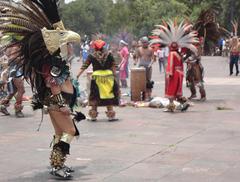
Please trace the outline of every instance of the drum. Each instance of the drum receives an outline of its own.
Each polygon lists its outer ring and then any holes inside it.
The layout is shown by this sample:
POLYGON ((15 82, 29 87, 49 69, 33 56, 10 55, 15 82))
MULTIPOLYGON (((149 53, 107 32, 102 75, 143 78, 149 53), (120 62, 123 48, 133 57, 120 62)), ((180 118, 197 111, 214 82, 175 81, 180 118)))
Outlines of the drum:
POLYGON ((146 90, 146 72, 145 68, 141 67, 139 68, 132 68, 131 71, 131 85, 130 83, 131 89, 131 100, 134 101, 142 101, 143 99, 143 95, 146 90))

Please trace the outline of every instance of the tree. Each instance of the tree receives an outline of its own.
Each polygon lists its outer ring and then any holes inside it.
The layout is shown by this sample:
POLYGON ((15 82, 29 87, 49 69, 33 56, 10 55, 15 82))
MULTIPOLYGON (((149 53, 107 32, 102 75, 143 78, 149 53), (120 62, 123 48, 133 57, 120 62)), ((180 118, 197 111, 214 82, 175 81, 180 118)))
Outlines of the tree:
MULTIPOLYGON (((187 6, 175 0, 166 1, 164 0, 120 0, 115 4, 114 4, 113 8, 109 15, 108 25, 112 25, 114 31, 124 29, 129 31, 139 37, 140 36, 148 35, 153 28, 155 24, 161 23, 161 19, 174 18, 172 17, 180 16, 180 17, 184 15, 186 10, 187 10, 187 6)), ((108 26, 108 30, 111 30, 110 26, 108 26)))
POLYGON ((86 34, 90 35, 99 31, 100 31, 104 30, 105 22, 107 18, 108 11, 111 7, 113 3, 112 4, 112 0, 103 0, 99 1, 91 0, 77 0, 68 4, 64 4, 61 11, 64 22, 68 28, 69 28, 81 34, 86 34))
POLYGON ((217 20, 221 26, 225 27, 226 28, 230 31, 232 31, 232 27, 231 22, 233 20, 238 20, 239 24, 240 22, 240 18, 239 20, 240 14, 240 1, 230 0, 190 0, 192 1, 186 0, 180 0, 178 1, 184 3, 187 5, 189 9, 188 14, 190 18, 193 22, 196 21, 197 18, 202 10, 205 10, 209 8, 214 8, 212 9, 216 10, 217 16, 217 20))
POLYGON ((114 4, 112 0, 77 0, 68 4, 64 4, 61 9, 64 21, 66 26, 82 34, 87 34, 89 35, 93 33, 100 32, 105 33, 112 36, 121 32, 128 32, 139 37, 150 34, 151 30, 153 29, 155 24, 160 24, 162 19, 170 19, 178 17, 180 19, 186 18, 194 23, 197 19, 202 10, 205 10, 209 8, 214 8, 218 14, 217 17, 219 24, 231 31, 231 20, 240 18, 240 1, 232 0, 155 0, 118 0, 114 4))

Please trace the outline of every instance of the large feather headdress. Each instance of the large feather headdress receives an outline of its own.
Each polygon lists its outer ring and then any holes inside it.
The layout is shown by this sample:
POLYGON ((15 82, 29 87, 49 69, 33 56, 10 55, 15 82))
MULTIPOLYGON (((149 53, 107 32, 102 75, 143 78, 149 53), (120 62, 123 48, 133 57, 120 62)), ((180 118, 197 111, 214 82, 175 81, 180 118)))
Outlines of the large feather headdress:
POLYGON ((233 36, 237 36, 238 30, 238 21, 234 20, 232 21, 231 22, 231 23, 233 27, 233 36))
POLYGON ((231 33, 227 30, 219 25, 217 22, 217 12, 215 9, 211 8, 210 8, 206 10, 202 10, 197 20, 194 24, 193 29, 197 31, 199 35, 199 37, 204 37, 204 38, 206 42, 210 41, 216 44, 217 44, 219 39, 222 37, 230 37, 231 33))
POLYGON ((174 43, 178 45, 178 47, 184 48, 188 48, 189 49, 195 53, 197 53, 197 49, 194 44, 199 43, 199 40, 197 36, 197 32, 191 30, 192 26, 191 24, 186 23, 185 24, 183 20, 178 26, 177 23, 170 20, 167 22, 163 21, 163 25, 156 25, 157 29, 155 29, 151 32, 154 36, 158 36, 158 38, 156 39, 151 40, 151 44, 159 43, 170 47, 174 43))
MULTIPOLYGON (((0 46, 0 51, 4 51, 13 44, 19 43, 23 48, 27 48, 26 44, 30 43, 32 45, 28 45, 29 48, 38 46, 32 44, 30 40, 34 37, 36 38, 39 33, 39 40, 34 42, 39 45, 39 46, 44 43, 50 54, 52 54, 61 47, 56 47, 61 44, 65 41, 66 42, 71 39, 71 40, 75 39, 80 41, 80 36, 74 32, 65 30, 65 29, 59 15, 57 5, 59 0, 24 0, 18 1, 0 0, 0 10, 2 10, 0 13, 0 32, 4 35, 12 37, 18 37, 17 41, 5 43, 1 48, 0 46), (55 42, 55 46, 51 44, 55 41, 59 41, 60 42, 55 42), (55 35, 55 39, 50 37, 55 35)), ((15 56, 21 56, 20 54, 24 55, 25 60, 28 56, 26 50, 21 49, 19 53, 15 56)), ((43 49, 43 47, 37 47, 39 49, 43 49)))
POLYGON ((13 64, 24 71, 24 75, 30 79, 32 87, 36 89, 38 93, 44 93, 45 85, 43 77, 41 74, 42 68, 45 63, 53 65, 61 66, 64 59, 61 52, 68 42, 80 42, 80 36, 76 33, 65 29, 59 15, 57 5, 59 0, 22 0, 16 1, 0 0, 0 32, 5 36, 15 37, 15 41, 4 42, 6 43, 0 47, 0 51, 4 51, 8 48, 17 44, 22 48, 13 54, 16 56, 10 60, 10 64, 13 64))

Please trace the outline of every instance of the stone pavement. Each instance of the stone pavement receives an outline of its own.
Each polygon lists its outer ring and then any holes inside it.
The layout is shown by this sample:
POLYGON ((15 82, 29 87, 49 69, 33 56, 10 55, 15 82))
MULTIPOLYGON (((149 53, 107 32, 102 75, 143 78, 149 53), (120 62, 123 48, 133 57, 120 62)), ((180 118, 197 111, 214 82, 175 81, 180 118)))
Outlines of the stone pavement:
MULTIPOLYGON (((161 109, 139 108, 127 107, 117 108, 119 121, 110 123, 106 120, 104 112, 105 108, 101 108, 98 122, 83 121, 78 124, 81 134, 80 139, 73 142, 68 163, 72 165, 76 171, 72 181, 96 182, 100 181, 109 182, 240 182, 240 114, 239 110, 240 94, 240 77, 228 76, 228 63, 226 58, 216 57, 203 57, 203 63, 205 70, 205 77, 207 94, 208 98, 206 102, 194 102, 194 106, 185 113, 164 113, 161 109)), ((41 130, 36 132, 41 116, 41 112, 32 112, 28 102, 24 109, 26 117, 22 119, 16 119, 13 115, 9 117, 0 116, 0 182, 45 182, 56 181, 48 174, 49 154, 50 150, 49 145, 53 131, 48 116, 45 115, 41 130)), ((155 82, 154 96, 163 96, 164 85, 163 74, 159 74, 158 65, 154 64, 153 78, 155 82)), ((81 85, 86 86, 86 77, 82 76, 81 85)), ((73 64, 74 73, 79 66, 77 62, 73 64)), ((189 97, 189 91, 184 87, 184 94, 189 97)), ((83 113, 87 113, 87 108, 82 108, 83 113)))

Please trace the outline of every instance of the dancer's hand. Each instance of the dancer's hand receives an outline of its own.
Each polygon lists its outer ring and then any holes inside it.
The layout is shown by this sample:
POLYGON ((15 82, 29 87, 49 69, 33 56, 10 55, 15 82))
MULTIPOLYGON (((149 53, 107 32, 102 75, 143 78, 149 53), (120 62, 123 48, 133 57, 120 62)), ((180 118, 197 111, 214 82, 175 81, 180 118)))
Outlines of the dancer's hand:
POLYGON ((86 69, 80 69, 80 70, 77 75, 76 77, 77 81, 81 75, 84 71, 86 69))
POLYGON ((65 115, 70 115, 71 113, 70 109, 66 106, 62 107, 59 108, 60 112, 61 112, 65 115))
POLYGON ((173 76, 171 74, 166 74, 168 75, 165 77, 170 78, 173 76))

